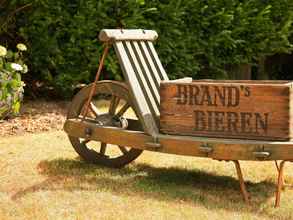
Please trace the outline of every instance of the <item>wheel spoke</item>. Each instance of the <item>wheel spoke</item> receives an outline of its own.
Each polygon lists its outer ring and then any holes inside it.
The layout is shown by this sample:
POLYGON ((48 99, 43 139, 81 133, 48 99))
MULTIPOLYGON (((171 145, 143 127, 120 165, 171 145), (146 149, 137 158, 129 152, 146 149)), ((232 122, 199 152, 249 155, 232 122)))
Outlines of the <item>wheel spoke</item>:
MULTIPOLYGON (((71 105, 68 114, 68 118, 79 118, 95 126, 101 126, 99 127, 107 126, 116 127, 120 129, 133 129, 140 121, 136 113, 139 112, 133 104, 134 104, 130 99, 131 96, 127 88, 123 83, 117 82, 98 82, 94 91, 93 98, 88 104, 87 114, 84 116, 87 100, 89 99, 90 91, 88 88, 83 88, 74 98, 72 102, 75 105, 71 105), (130 123, 128 128, 128 122, 127 118, 136 119, 138 123, 130 123)), ((73 133, 68 133, 71 143, 78 154, 85 160, 91 163, 94 163, 110 167, 121 167, 131 162, 141 154, 142 150, 130 147, 115 145, 117 146, 112 146, 109 142, 97 141, 92 140, 92 138, 84 136, 84 138, 73 136, 73 133)), ((140 130, 142 126, 138 126, 140 130)))
POLYGON ((123 154, 127 154, 128 152, 128 151, 125 147, 121 146, 118 146, 120 150, 123 154))
POLYGON ((90 103, 89 108, 91 111, 95 116, 95 117, 99 116, 99 111, 95 105, 91 102, 90 103))
POLYGON ((105 155, 107 144, 103 142, 101 144, 100 150, 100 154, 105 155))
POLYGON ((123 105, 123 106, 116 115, 118 117, 120 117, 129 109, 130 105, 131 104, 127 103, 123 105))
POLYGON ((120 100, 120 98, 115 96, 114 97, 113 95, 110 103, 109 112, 110 115, 114 115, 115 113, 120 100))

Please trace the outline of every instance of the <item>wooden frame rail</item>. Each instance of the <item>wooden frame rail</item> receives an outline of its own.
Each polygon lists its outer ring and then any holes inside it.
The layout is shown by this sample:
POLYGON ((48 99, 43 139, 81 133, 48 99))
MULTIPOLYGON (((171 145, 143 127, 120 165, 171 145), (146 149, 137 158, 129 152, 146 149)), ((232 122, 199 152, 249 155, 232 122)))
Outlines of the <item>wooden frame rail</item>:
POLYGON ((153 137, 142 131, 126 130, 120 128, 100 126, 97 125, 88 121, 81 121, 81 119, 69 119, 65 122, 64 129, 65 131, 72 136, 91 139, 91 140, 100 141, 112 144, 126 146, 146 150, 150 150, 159 152, 190 156, 205 157, 220 160, 241 160, 262 161, 285 160, 292 160, 293 156, 293 142, 280 142, 260 141, 233 139, 229 139, 209 138, 158 134, 157 143, 154 143, 153 137), (89 137, 85 131, 91 129, 91 134, 89 137))

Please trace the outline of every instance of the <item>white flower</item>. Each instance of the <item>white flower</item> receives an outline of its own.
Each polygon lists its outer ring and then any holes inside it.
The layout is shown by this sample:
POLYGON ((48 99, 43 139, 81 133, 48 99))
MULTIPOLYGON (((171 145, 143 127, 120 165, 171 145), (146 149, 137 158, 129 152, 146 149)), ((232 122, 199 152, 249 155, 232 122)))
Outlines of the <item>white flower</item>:
POLYGON ((0 57, 2 57, 6 56, 7 52, 7 49, 4 47, 0 45, 0 57))
POLYGON ((21 43, 19 43, 18 45, 17 43, 17 47, 16 45, 17 49, 19 49, 21 51, 26 51, 27 49, 26 45, 21 43))
POLYGON ((16 63, 11 63, 11 68, 17 71, 22 71, 23 69, 24 68, 20 65, 16 63))
POLYGON ((24 64, 23 67, 23 71, 21 72, 26 73, 28 72, 28 68, 26 64, 24 64))

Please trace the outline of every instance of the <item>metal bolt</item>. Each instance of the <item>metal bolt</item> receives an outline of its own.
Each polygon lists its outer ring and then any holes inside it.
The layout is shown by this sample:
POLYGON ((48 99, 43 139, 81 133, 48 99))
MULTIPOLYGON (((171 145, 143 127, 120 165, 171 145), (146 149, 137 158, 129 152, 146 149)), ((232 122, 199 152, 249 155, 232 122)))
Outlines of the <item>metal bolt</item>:
POLYGON ((85 129, 85 133, 86 137, 90 137, 92 134, 92 129, 88 127, 86 128, 85 129))

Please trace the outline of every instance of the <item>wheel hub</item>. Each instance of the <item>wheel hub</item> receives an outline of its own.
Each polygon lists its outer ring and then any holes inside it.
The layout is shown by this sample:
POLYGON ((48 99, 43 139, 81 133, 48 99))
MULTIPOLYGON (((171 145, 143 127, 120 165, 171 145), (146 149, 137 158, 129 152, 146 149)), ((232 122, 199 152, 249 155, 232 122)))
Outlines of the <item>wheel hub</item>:
POLYGON ((98 116, 97 115, 96 120, 100 126, 108 126, 115 127, 124 128, 124 129, 128 127, 128 123, 127 119, 126 119, 122 117, 116 117, 109 114, 102 114, 98 116))

